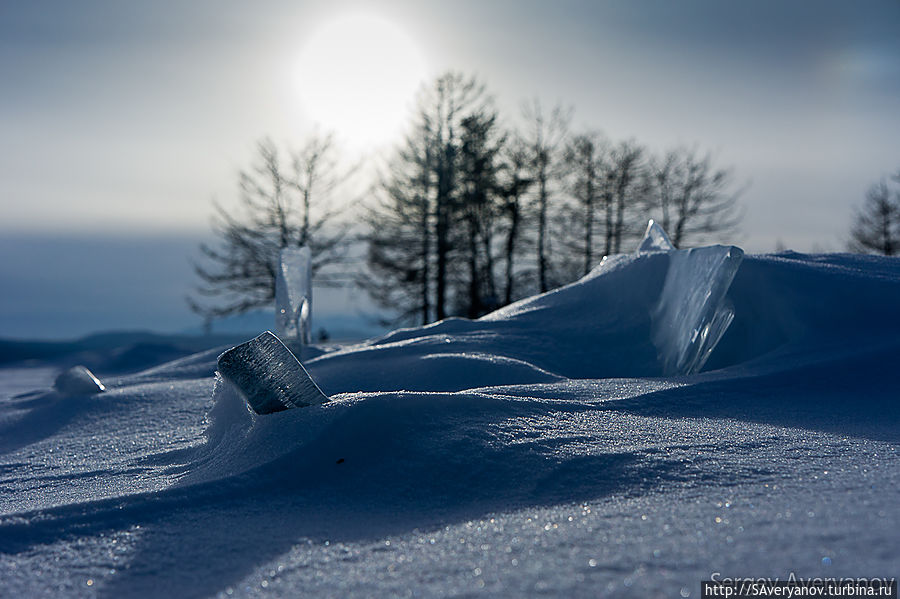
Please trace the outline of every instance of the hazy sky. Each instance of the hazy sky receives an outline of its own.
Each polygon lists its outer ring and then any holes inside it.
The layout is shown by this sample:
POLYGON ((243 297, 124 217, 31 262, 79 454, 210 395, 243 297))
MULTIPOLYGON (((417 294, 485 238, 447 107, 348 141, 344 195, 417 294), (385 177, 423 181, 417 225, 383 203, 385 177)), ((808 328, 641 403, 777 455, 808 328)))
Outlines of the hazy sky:
MULTIPOLYGON (((615 139, 633 138, 658 151, 683 143, 713 151, 719 164, 733 166, 738 180, 750 184, 743 198, 746 214, 739 244, 751 251, 773 251, 778 240, 797 250, 842 250, 853 209, 871 183, 900 168, 900 1, 637 1, 601 2, 500 0, 323 2, 313 1, 193 2, 43 1, 0 3, 0 236, 12 232, 74 236, 100 234, 191 237, 207 231, 212 197, 226 202, 234 197, 235 172, 249 163, 255 141, 266 135, 285 142, 298 140, 326 115, 309 114, 297 76, 312 39, 318 39, 317 52, 377 55, 380 35, 354 35, 349 42, 332 28, 336 20, 362 14, 376 20, 409 61, 391 61, 393 76, 431 76, 451 67, 480 75, 509 116, 530 96, 575 106, 575 126, 598 129, 615 139), (329 52, 323 37, 343 47, 329 52)), ((344 114, 366 104, 368 92, 353 94, 340 87, 340 74, 332 82, 342 104, 334 104, 344 114)), ((342 122, 328 121, 346 141, 351 117, 342 122)))

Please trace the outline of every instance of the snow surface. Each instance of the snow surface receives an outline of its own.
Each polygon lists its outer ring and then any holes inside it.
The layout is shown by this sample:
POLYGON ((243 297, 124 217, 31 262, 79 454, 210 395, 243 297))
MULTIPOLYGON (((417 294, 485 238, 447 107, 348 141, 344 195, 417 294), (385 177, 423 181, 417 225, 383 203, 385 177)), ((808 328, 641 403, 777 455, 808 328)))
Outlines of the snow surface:
POLYGON ((898 487, 900 483, 900 410, 895 366, 900 349, 900 260, 874 257, 788 254, 744 257, 727 294, 734 318, 700 373, 668 377, 653 340, 653 320, 669 269, 670 252, 611 257, 587 277, 565 288, 517 303, 476 321, 453 319, 341 349, 305 347, 298 357, 332 402, 258 417, 233 388, 213 375, 218 348, 129 375, 103 376, 104 394, 66 398, 48 390, 19 394, 25 382, 53 379, 46 371, 5 370, 0 381, 0 595, 25 597, 434 596, 698 597, 701 582, 717 572, 723 577, 896 576, 900 567, 898 487))

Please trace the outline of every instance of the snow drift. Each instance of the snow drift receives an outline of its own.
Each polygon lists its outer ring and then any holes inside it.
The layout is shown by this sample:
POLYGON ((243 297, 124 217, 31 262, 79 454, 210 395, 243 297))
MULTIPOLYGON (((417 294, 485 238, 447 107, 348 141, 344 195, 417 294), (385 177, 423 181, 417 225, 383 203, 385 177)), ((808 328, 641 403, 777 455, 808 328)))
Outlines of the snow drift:
POLYGON ((856 256, 745 256, 728 245, 679 253, 656 246, 643 253, 609 257, 582 281, 523 301, 475 321, 452 319, 332 351, 308 347, 298 356, 330 402, 258 416, 232 386, 212 376, 218 349, 127 376, 104 379, 104 394, 66 397, 42 391, 5 399, 0 406, 0 570, 9 589, 26 595, 253 596, 258 594, 334 596, 503 594, 699 596, 699 581, 716 571, 735 576, 818 575, 883 576, 896 572, 900 547, 888 522, 897 522, 896 484, 900 483, 900 412, 892 369, 900 350, 900 265, 897 260, 856 256))

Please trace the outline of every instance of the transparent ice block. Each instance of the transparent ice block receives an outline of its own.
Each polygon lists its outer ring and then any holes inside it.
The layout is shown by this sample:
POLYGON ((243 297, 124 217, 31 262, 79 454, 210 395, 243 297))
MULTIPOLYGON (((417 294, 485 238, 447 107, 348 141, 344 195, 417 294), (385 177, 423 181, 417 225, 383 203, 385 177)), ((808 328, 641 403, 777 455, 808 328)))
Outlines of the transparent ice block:
POLYGON ((330 401, 328 397, 322 392, 296 357, 273 332, 267 331, 257 337, 226 351, 218 357, 217 367, 221 376, 240 390, 253 410, 258 414, 267 414, 293 408, 320 404, 330 401))
POLYGON ((296 340, 303 344, 311 344, 311 317, 312 283, 311 253, 308 247, 286 248, 281 249, 276 277, 275 300, 276 330, 279 336, 290 341, 296 340))
POLYGON ((727 329, 734 316, 733 308, 726 295, 743 257, 743 251, 738 247, 717 245, 669 252, 669 263, 661 295, 653 314, 653 341, 659 353, 664 375, 690 374, 700 370, 727 329))

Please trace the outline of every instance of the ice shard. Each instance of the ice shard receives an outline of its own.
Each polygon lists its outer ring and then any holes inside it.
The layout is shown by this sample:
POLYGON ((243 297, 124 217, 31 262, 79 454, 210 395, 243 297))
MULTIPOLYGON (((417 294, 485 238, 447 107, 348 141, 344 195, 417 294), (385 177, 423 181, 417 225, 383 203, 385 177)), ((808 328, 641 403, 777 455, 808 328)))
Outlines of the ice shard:
POLYGON ((312 379, 309 374, 292 352, 269 330, 257 337, 226 351, 218 357, 218 370, 222 377, 239 389, 252 409, 258 414, 268 414, 292 408, 321 404, 330 401, 312 379))
POLYGON ((652 340, 657 349, 664 375, 690 374, 700 370, 729 326, 734 316, 733 308, 726 295, 743 257, 743 250, 734 246, 711 246, 677 251, 662 227, 655 220, 650 220, 636 253, 666 252, 669 261, 661 295, 652 313, 652 340))
POLYGON ((281 249, 276 277, 275 296, 276 332, 286 340, 297 340, 302 344, 309 344, 311 340, 311 326, 312 278, 311 255, 308 247, 281 249))
POLYGON ((643 253, 676 250, 663 229, 658 223, 651 219, 648 223, 646 231, 637 249, 637 253, 643 253))
POLYGON ((653 341, 658 351, 664 375, 690 374, 700 370, 727 329, 734 316, 733 308, 726 295, 743 257, 743 251, 738 247, 717 245, 669 252, 669 264, 659 301, 652 315, 653 327, 653 341))
POLYGON ((105 390, 105 386, 89 369, 82 365, 77 365, 63 372, 56 378, 53 386, 56 391, 65 395, 87 395, 100 393, 105 390))

